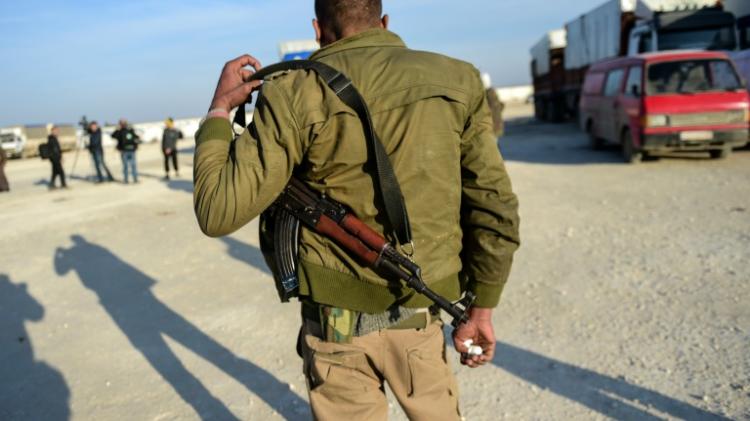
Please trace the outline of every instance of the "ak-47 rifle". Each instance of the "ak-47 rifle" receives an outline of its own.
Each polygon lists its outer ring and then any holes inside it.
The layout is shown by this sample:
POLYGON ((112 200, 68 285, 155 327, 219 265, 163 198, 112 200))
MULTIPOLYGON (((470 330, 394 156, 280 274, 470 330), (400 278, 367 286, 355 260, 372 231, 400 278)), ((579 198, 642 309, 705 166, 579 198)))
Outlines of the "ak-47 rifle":
MULTIPOLYGON (((261 215, 261 249, 274 274, 280 297, 284 302, 298 295, 297 261, 300 229, 301 224, 321 235, 333 240, 367 267, 389 280, 398 280, 429 299, 453 318, 452 325, 456 327, 468 321, 467 313, 476 298, 470 291, 457 303, 452 303, 427 287, 423 280, 420 267, 400 252, 381 235, 370 228, 342 205, 318 193, 299 180, 293 177, 275 203, 261 215)), ((373 176, 377 194, 384 206, 384 216, 393 230, 393 234, 400 244, 408 244, 412 242, 409 222, 403 197, 388 156, 374 129, 367 105, 350 80, 344 74, 329 66, 317 61, 298 60, 269 66, 252 75, 252 80, 260 80, 273 73, 292 70, 311 70, 316 72, 346 105, 356 112, 361 121, 371 159, 376 170, 373 176)), ((245 128, 245 105, 243 104, 235 115, 235 123, 245 128)))
POLYGON ((422 278, 420 267, 390 244, 383 236, 372 229, 350 212, 342 205, 325 196, 318 193, 299 180, 292 178, 280 196, 269 210, 274 227, 266 227, 273 230, 273 271, 280 282, 279 289, 282 300, 286 301, 297 295, 299 286, 297 278, 296 256, 298 251, 300 223, 317 233, 334 241, 362 263, 388 279, 396 278, 418 293, 424 295, 453 318, 452 325, 456 327, 468 321, 467 311, 476 299, 470 291, 458 303, 452 303, 427 287, 422 278))

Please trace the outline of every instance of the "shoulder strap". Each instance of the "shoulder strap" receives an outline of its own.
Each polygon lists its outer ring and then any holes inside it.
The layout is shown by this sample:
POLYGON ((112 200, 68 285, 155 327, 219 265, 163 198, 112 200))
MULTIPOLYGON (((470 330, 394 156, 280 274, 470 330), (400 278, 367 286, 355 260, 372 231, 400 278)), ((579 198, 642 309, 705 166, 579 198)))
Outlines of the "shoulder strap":
MULTIPOLYGON (((405 245, 412 242, 411 228, 403 196, 397 179, 388 156, 374 129, 369 110, 364 100, 352 83, 345 75, 332 67, 320 62, 307 60, 296 60, 276 64, 264 68, 254 74, 251 80, 261 80, 275 72, 294 70, 314 70, 346 105, 353 109, 359 117, 362 123, 367 143, 368 154, 375 159, 376 175, 375 179, 376 188, 384 205, 385 215, 393 231, 394 235, 400 244, 405 245)), ((246 128, 245 103, 236 112, 234 123, 246 128)), ((248 98, 248 104, 253 99, 248 98)))

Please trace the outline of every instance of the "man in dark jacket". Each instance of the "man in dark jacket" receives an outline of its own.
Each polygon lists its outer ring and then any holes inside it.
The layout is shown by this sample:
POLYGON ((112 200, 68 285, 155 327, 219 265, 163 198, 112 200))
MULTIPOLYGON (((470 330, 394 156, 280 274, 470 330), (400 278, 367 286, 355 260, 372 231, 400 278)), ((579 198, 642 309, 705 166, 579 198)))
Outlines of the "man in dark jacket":
POLYGON ((138 178, 136 157, 136 153, 140 140, 133 128, 129 126, 127 120, 121 119, 117 130, 111 135, 117 142, 117 150, 121 152, 124 182, 125 184, 129 184, 129 169, 132 174, 134 182, 138 184, 138 178))
POLYGON ((10 192, 8 181, 4 172, 5 166, 7 160, 5 152, 1 147, 0 150, 0 192, 10 192))
POLYGON ((58 139, 59 129, 53 126, 49 135, 47 145, 49 152, 49 159, 52 165, 52 174, 48 189, 55 189, 56 178, 60 177, 62 188, 67 188, 66 180, 64 170, 62 164, 62 150, 58 139))
POLYGON ((96 121, 92 121, 87 130, 89 137, 88 149, 92 157, 97 175, 98 181, 100 183, 104 181, 103 172, 106 173, 108 182, 114 181, 114 179, 104 160, 102 141, 102 132, 96 121))
POLYGON ((171 158, 176 177, 179 177, 178 163, 177 142, 178 140, 183 138, 183 133, 174 127, 174 122, 172 118, 168 118, 166 121, 166 127, 163 133, 162 144, 162 149, 164 156, 165 179, 169 180, 169 162, 171 158))

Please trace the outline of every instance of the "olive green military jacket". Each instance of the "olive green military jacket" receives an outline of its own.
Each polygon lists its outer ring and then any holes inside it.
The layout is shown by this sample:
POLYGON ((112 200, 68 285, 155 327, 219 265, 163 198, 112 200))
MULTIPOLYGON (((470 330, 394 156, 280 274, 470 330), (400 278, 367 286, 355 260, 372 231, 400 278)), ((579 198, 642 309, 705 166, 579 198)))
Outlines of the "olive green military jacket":
MULTIPOLYGON (((374 126, 391 160, 405 199, 415 241, 415 260, 422 268, 426 284, 451 299, 458 299, 463 289, 476 293, 478 307, 496 307, 511 266, 513 254, 519 244, 518 204, 496 143, 490 113, 478 71, 469 64, 435 54, 409 50, 396 34, 377 28, 339 41, 316 52, 311 58, 326 63, 347 75, 366 100, 372 115, 374 126)), ((254 219, 276 199, 293 173, 318 191, 349 207, 357 216, 374 229, 384 232, 376 205, 373 178, 362 170, 369 157, 360 119, 311 71, 293 71, 273 75, 265 79, 250 127, 234 141, 231 125, 225 118, 206 119, 197 133, 194 167, 194 206, 201 230, 209 236, 228 235, 254 219)), ((406 288, 393 286, 370 270, 362 267, 335 243, 304 229, 301 237, 299 278, 301 295, 318 303, 370 313, 380 313, 395 304, 411 307, 425 307, 431 303, 406 288)))

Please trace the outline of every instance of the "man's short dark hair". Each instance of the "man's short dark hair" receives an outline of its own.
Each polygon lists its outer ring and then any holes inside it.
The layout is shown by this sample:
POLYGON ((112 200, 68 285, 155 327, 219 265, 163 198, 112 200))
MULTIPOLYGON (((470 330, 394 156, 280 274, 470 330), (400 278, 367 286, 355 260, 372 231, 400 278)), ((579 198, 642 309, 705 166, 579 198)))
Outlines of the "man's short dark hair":
POLYGON ((317 18, 321 25, 338 34, 342 33, 345 29, 373 27, 377 26, 382 15, 382 0, 315 0, 315 10, 317 18))

